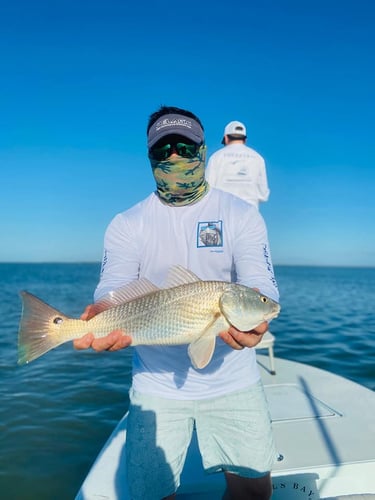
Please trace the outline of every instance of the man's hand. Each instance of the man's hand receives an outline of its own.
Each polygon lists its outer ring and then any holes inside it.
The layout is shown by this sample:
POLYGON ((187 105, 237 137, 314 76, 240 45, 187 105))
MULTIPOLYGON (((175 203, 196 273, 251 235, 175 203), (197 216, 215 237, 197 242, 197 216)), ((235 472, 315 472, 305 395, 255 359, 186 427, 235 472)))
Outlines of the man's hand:
POLYGON ((124 334, 122 330, 114 330, 104 337, 99 338, 95 338, 92 333, 88 333, 82 337, 74 340, 73 343, 75 349, 80 350, 91 348, 97 352, 104 351, 116 351, 127 347, 131 344, 132 340, 130 336, 124 334))
POLYGON ((243 332, 238 330, 232 326, 226 331, 219 334, 220 338, 230 346, 234 349, 239 350, 243 349, 245 347, 253 347, 257 345, 262 339, 264 334, 268 329, 268 322, 263 322, 252 330, 247 332, 243 332))
MULTIPOLYGON (((124 334, 123 330, 114 330, 104 337, 99 338, 95 338, 92 333, 88 333, 82 337, 74 340, 73 345, 75 349, 80 350, 91 348, 98 352, 103 351, 116 351, 127 347, 131 344, 132 340, 130 336, 124 334)), ((87 321, 97 314, 98 311, 94 304, 90 304, 85 309, 81 317, 82 320, 87 321)))

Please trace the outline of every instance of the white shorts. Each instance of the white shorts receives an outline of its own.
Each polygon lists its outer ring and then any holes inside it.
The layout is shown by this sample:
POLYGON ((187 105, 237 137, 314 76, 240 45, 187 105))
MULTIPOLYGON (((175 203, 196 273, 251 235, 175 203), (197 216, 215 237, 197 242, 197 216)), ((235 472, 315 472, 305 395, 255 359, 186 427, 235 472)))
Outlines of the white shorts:
POLYGON ((232 472, 241 476, 254 478, 263 476, 270 471, 275 461, 276 454, 273 440, 270 417, 262 383, 258 382, 247 389, 214 398, 190 401, 166 399, 136 392, 131 390, 127 432, 126 450, 128 482, 132 500, 158 500, 175 492, 180 484, 180 477, 184 464, 189 443, 195 426, 204 468, 208 473, 224 471, 232 472))

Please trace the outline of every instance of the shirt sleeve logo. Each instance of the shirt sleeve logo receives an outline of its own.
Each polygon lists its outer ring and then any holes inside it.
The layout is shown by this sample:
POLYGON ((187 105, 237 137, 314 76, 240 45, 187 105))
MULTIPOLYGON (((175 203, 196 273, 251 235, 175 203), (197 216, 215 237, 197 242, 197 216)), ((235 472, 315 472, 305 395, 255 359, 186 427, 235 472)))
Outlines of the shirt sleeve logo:
POLYGON ((208 247, 223 247, 223 237, 222 220, 219 221, 215 221, 199 222, 197 230, 197 248, 208 247))

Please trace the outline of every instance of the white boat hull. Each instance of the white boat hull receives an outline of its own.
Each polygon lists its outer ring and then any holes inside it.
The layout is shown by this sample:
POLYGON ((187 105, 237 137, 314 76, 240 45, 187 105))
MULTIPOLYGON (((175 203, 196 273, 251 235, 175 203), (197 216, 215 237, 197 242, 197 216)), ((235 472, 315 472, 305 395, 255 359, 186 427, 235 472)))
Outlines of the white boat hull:
MULTIPOLYGON (((270 408, 279 460, 275 464, 272 474, 273 488, 273 500, 350 498, 351 495, 364 495, 358 498, 375 498, 375 400, 375 393, 353 382, 325 371, 306 365, 277 358, 275 362, 276 374, 272 376, 267 357, 257 354, 258 361, 270 408)), ((76 500, 130 500, 125 479, 125 461, 124 446, 126 438, 126 414, 103 448, 77 495, 76 500)), ((225 488, 225 482, 222 474, 206 475, 203 470, 195 435, 190 446, 178 493, 177 499, 213 500, 221 499, 225 488)))

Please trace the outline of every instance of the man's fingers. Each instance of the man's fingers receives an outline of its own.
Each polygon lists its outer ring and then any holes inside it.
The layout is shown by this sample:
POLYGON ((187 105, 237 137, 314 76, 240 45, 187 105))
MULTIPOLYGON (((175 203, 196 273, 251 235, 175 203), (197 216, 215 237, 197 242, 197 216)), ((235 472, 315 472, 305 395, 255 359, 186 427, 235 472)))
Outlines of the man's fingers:
POLYGON ((131 337, 122 333, 120 337, 118 339, 111 347, 106 350, 110 351, 116 351, 127 347, 131 344, 132 340, 131 337))
POLYGON ((111 332, 107 336, 100 338, 95 338, 93 334, 89 333, 80 338, 73 341, 74 348, 78 350, 88 349, 90 347, 94 350, 98 352, 105 351, 116 351, 123 348, 127 347, 131 344, 132 340, 130 336, 124 334, 122 330, 116 330, 111 332))
POLYGON ((111 351, 115 351, 128 346, 131 342, 131 338, 124 335, 123 331, 119 330, 115 330, 108 335, 102 338, 95 339, 92 343, 91 347, 96 351, 100 352, 106 350, 111 351))
POLYGON ((262 335, 268 330, 268 327, 269 325, 267 321, 265 321, 259 325, 254 329, 254 333, 262 335))
POLYGON ((247 332, 242 332, 231 326, 228 331, 220 333, 220 336, 224 342, 234 349, 239 350, 245 347, 254 347, 262 340, 263 334, 267 331, 268 327, 268 322, 263 322, 251 331, 247 332))
POLYGON ((95 308, 95 304, 89 304, 85 309, 81 316, 80 317, 81 320, 87 321, 97 314, 97 312, 95 308))
POLYGON ((244 347, 238 343, 228 331, 224 331, 226 332, 221 332, 219 335, 221 339, 225 342, 231 347, 236 350, 242 350, 244 347))
POLYGON ((91 346, 94 339, 94 335, 91 333, 87 333, 87 334, 80 338, 73 341, 74 348, 78 350, 88 349, 91 346))

